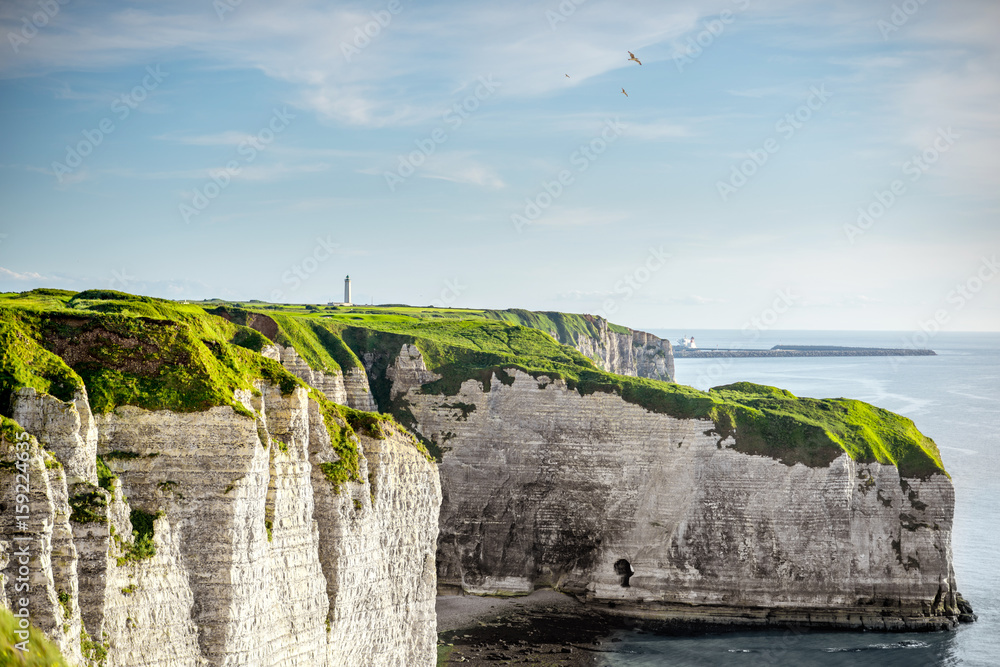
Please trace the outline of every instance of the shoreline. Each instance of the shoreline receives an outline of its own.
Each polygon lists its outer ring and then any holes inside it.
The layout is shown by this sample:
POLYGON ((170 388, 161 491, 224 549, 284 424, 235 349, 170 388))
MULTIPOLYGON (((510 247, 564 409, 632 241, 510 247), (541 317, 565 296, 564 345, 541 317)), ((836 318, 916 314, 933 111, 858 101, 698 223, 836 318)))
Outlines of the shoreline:
POLYGON ((609 652, 611 644, 619 641, 608 639, 620 627, 616 621, 569 596, 549 589, 539 589, 524 597, 496 598, 467 595, 438 596, 436 605, 438 616, 438 665, 492 665, 509 662, 557 667, 597 667, 600 653, 609 652))
POLYGON ((790 615, 783 620, 761 617, 754 621, 745 616, 741 618, 679 618, 663 619, 648 615, 623 614, 618 607, 604 609, 550 589, 539 589, 526 596, 502 598, 470 595, 439 595, 436 600, 438 620, 438 665, 464 665, 525 664, 557 667, 600 667, 609 653, 631 652, 621 644, 621 632, 647 633, 664 637, 696 637, 760 631, 764 633, 782 631, 786 634, 883 633, 887 635, 919 634, 923 631, 948 630, 954 632, 958 623, 951 627, 906 627, 858 621, 840 625, 810 623, 809 615, 799 618, 790 615))

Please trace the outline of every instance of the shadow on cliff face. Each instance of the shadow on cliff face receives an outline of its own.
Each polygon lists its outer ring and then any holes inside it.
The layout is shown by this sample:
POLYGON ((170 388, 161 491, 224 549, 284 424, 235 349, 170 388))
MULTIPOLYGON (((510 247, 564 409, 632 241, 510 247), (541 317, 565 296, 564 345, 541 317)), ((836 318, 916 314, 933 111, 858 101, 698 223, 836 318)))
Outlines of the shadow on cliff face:
MULTIPOLYGON (((590 571, 596 566, 602 543, 617 536, 617 530, 600 525, 600 518, 608 513, 605 505, 612 494, 611 489, 597 485, 577 485, 571 488, 561 488, 550 482, 525 483, 519 486, 511 482, 497 488, 481 509, 479 521, 455 521, 453 516, 442 516, 437 562, 439 584, 459 586, 470 584, 474 587, 485 586, 494 578, 522 578, 533 587, 556 586, 581 593, 583 589, 574 573, 590 571), (542 519, 553 517, 568 517, 557 525, 542 519)), ((444 506, 448 506, 450 490, 446 480, 443 486, 444 506)), ((628 564, 624 587, 633 573, 628 564)))

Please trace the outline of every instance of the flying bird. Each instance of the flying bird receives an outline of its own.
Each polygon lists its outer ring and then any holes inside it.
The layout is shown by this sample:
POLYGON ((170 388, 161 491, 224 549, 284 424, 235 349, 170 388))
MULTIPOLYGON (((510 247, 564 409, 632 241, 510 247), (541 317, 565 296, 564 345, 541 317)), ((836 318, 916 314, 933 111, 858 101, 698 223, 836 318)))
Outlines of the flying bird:
POLYGON ((566 74, 565 75, 566 78, 570 78, 570 75, 566 74))
POLYGON ((630 51, 628 51, 630 57, 629 58, 630 61, 634 61, 638 63, 640 65, 642 65, 641 61, 630 51))
POLYGON ((629 96, 623 87, 621 93, 623 94, 627 97, 629 96))

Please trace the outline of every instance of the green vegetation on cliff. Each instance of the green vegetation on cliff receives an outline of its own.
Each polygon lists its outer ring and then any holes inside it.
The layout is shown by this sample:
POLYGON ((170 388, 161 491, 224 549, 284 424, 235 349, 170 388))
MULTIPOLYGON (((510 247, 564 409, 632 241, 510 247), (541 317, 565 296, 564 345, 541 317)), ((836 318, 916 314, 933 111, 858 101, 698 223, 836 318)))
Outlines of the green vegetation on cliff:
POLYGON ((0 299, 0 411, 7 411, 11 392, 27 386, 67 401, 79 387, 86 386, 93 411, 105 413, 120 405, 133 405, 152 410, 198 411, 227 404, 242 414, 250 414, 234 397, 235 390, 253 391, 254 379, 266 379, 289 391, 298 381, 279 364, 252 351, 262 337, 258 332, 210 315, 199 307, 98 289, 59 299, 56 306, 50 296, 40 301, 36 294, 28 293, 21 299, 0 299))
POLYGON ((156 519, 160 517, 163 513, 151 514, 139 509, 132 509, 129 517, 133 527, 133 539, 132 543, 121 541, 119 545, 123 554, 116 560, 119 566, 151 558, 156 555, 156 549, 154 541, 154 526, 156 519))
POLYGON ((799 398, 784 390, 745 383, 713 388, 709 395, 720 401, 714 416, 721 435, 734 435, 738 451, 769 456, 791 464, 799 462, 814 466, 824 465, 846 451, 854 460, 895 465, 905 477, 924 477, 944 470, 936 444, 919 431, 910 419, 856 400, 799 398))
MULTIPOLYGON (((200 410, 219 404, 246 412, 232 397, 236 389, 252 389, 252 379, 263 378, 280 385, 285 393, 304 383, 258 353, 268 341, 295 348, 313 369, 332 373, 360 366, 364 357, 373 395, 381 409, 409 428, 418 426, 403 396, 393 396, 387 374, 404 344, 415 345, 438 379, 423 386, 422 392, 454 397, 465 381, 474 380, 489 392, 492 382, 513 383, 512 369, 519 369, 542 383, 560 380, 581 394, 613 393, 652 412, 710 421, 720 444, 748 454, 769 456, 790 465, 825 466, 846 451, 856 461, 895 464, 904 476, 921 477, 944 471, 935 443, 918 431, 910 420, 855 400, 798 398, 782 390, 741 383, 702 392, 682 385, 606 373, 578 351, 560 343, 549 333, 568 343, 597 333, 591 317, 550 313, 394 307, 313 308, 212 302, 210 313, 197 304, 184 304, 102 290, 78 293, 43 293, 39 291, 0 297, 0 339, 11 343, 0 352, 0 393, 26 385, 63 397, 85 383, 95 410, 105 411, 126 403, 151 409, 200 410)), ((346 431, 363 422, 326 402, 320 402, 335 449, 343 446, 338 464, 324 471, 335 486, 358 475, 346 431)), ((376 420, 364 428, 381 428, 376 420)))
MULTIPOLYGON (((510 309, 501 311, 492 310, 483 312, 486 317, 541 330, 549 333, 553 333, 560 342, 566 345, 573 345, 577 343, 580 337, 588 338, 598 338, 599 330, 594 317, 586 315, 572 314, 557 312, 539 312, 520 309, 510 309)), ((630 329, 608 322, 608 327, 612 332, 624 334, 632 333, 630 329)))
POLYGON ((0 305, 0 408, 9 402, 11 391, 24 387, 34 388, 38 392, 50 394, 65 401, 72 399, 73 395, 84 384, 60 357, 47 350, 38 343, 43 318, 36 312, 11 309, 0 305))
MULTIPOLYGON (((385 370, 394 363, 403 343, 417 346, 429 369, 443 377, 424 386, 422 392, 454 396, 466 380, 476 380, 488 392, 492 382, 512 383, 511 369, 519 369, 538 379, 561 380, 584 396, 596 392, 616 393, 625 400, 655 412, 677 417, 710 420, 720 441, 743 453, 769 456, 790 465, 825 466, 845 452, 858 461, 897 465, 903 475, 923 477, 944 470, 936 445, 905 418, 855 400, 799 398, 783 390, 742 383, 704 392, 680 385, 641 378, 619 376, 602 371, 577 350, 558 343, 546 332, 550 323, 558 330, 559 319, 540 314, 529 327, 508 324, 509 317, 491 319, 476 318, 403 316, 395 307, 392 315, 348 316, 349 310, 330 319, 301 314, 328 329, 351 347, 356 356, 371 359, 371 385, 378 405, 413 430, 417 425, 403 397, 392 397, 385 370)), ((559 336, 582 335, 585 331, 564 328, 559 336)), ((532 320, 526 310, 523 319, 532 320)))

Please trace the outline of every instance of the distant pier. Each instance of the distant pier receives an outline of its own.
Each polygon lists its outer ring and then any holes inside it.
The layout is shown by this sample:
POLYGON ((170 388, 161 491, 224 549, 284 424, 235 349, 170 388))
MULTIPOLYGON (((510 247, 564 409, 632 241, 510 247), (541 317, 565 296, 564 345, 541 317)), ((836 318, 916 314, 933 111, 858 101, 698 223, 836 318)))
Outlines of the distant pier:
POLYGON ((722 348, 688 349, 675 346, 673 352, 675 358, 765 358, 788 357, 861 357, 884 356, 936 356, 935 351, 928 349, 882 348, 802 345, 777 345, 769 349, 722 348))

